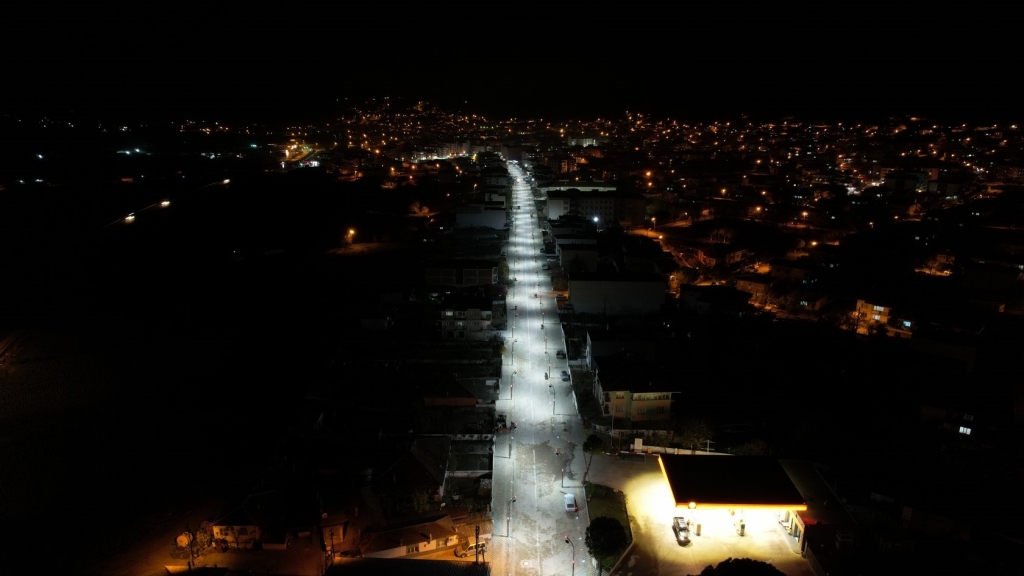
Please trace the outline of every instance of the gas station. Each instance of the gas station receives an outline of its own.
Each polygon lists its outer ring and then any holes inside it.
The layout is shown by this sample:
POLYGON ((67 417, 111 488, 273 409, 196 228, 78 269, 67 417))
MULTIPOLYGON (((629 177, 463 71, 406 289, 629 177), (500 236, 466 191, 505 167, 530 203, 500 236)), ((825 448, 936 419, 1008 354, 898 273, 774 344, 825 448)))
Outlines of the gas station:
POLYGON ((720 537, 727 534, 745 537, 781 527, 799 543, 802 532, 798 514, 807 510, 807 503, 779 460, 759 457, 731 457, 662 455, 658 461, 672 496, 676 517, 685 517, 690 523, 694 536, 720 537))
POLYGON ((827 572, 837 552, 851 546, 855 522, 812 463, 805 461, 704 453, 700 454, 648 454, 644 462, 606 461, 592 469, 594 481, 621 489, 627 496, 630 516, 636 519, 635 535, 642 539, 640 546, 655 558, 664 575, 694 574, 727 558, 750 558, 771 563, 787 575, 802 576, 827 572))

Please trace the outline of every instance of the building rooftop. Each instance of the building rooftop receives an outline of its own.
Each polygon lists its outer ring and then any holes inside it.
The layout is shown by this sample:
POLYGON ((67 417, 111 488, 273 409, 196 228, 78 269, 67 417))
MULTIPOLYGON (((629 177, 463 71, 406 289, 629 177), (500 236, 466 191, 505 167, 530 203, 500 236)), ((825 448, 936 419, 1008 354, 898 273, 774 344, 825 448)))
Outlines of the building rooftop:
POLYGON ((429 561, 397 558, 391 559, 369 558, 340 560, 328 568, 325 574, 331 576, 378 576, 389 573, 394 574, 429 576, 483 576, 491 574, 491 566, 489 562, 485 564, 453 560, 445 561, 441 560, 429 561))
POLYGON ((800 493, 778 459, 759 457, 737 456, 724 457, 683 455, 661 455, 660 463, 678 507, 713 508, 782 508, 806 510, 807 506, 804 496, 800 493))
POLYGON ((807 509, 799 513, 806 526, 821 524, 840 527, 847 527, 855 524, 847 509, 824 480, 816 468, 809 462, 801 460, 779 460, 780 464, 805 502, 807 509))
POLYGON ((426 269, 437 269, 441 268, 460 269, 489 269, 497 266, 497 262, 493 260, 454 259, 436 260, 431 262, 426 265, 426 269))
POLYGON ((629 352, 621 352, 594 359, 603 391, 626 390, 632 393, 653 392, 671 392, 680 390, 680 382, 646 360, 644 356, 629 352))
MULTIPOLYGON (((364 534, 365 543, 362 549, 364 553, 387 550, 434 540, 444 539, 456 535, 451 519, 446 515, 429 519, 408 522, 391 526, 364 534)), ((389 570, 385 572, 399 573, 389 570)))
POLYGON ((665 283, 663 276, 653 273, 583 273, 581 274, 575 274, 570 276, 570 282, 584 282, 588 281, 601 282, 658 282, 665 283))

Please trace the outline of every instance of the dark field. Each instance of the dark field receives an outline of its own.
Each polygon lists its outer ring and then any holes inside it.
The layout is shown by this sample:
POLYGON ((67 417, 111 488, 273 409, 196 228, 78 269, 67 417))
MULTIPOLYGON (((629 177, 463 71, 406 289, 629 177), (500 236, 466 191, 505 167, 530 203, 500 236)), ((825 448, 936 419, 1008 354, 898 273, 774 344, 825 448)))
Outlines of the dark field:
POLYGON ((46 558, 77 572, 88 566, 102 565, 128 551, 160 527, 153 521, 209 501, 233 497, 268 461, 282 434, 291 397, 286 394, 302 376, 303 362, 288 350, 290 344, 268 338, 262 342, 230 343, 213 334, 208 338, 113 327, 64 327, 30 330, 0 375, 0 513, 3 518, 3 541, 29 558, 46 558))

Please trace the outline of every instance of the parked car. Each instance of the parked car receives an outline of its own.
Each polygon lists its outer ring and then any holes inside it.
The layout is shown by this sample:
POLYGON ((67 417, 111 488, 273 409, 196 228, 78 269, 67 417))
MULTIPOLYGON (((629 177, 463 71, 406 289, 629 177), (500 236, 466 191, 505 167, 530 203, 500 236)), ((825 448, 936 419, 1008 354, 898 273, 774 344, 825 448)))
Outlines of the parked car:
POLYGON ((673 517, 672 528, 679 546, 687 546, 691 542, 689 537, 690 531, 690 523, 685 517, 673 517))
POLYGON ((574 512, 578 510, 574 494, 568 493, 564 496, 565 511, 574 512))
POLYGON ((478 550, 482 552, 486 551, 487 541, 475 543, 465 542, 460 543, 456 548, 455 553, 456 557, 464 558, 471 555, 475 555, 478 550))

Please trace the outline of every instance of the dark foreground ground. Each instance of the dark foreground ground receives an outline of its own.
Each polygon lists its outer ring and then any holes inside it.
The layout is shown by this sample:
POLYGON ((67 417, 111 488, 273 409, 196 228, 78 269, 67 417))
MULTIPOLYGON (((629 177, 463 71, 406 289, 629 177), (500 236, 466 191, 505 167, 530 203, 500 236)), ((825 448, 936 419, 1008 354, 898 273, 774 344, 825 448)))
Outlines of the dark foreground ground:
POLYGON ((305 358, 294 340, 265 337, 244 339, 227 327, 222 333, 208 326, 174 327, 166 331, 123 324, 102 326, 47 326, 26 330, 0 372, 0 512, 3 547, 43 565, 33 572, 46 573, 66 567, 75 573, 99 573, 119 556, 129 554, 166 520, 205 503, 236 496, 268 462, 280 440, 294 382, 302 378, 305 358))

